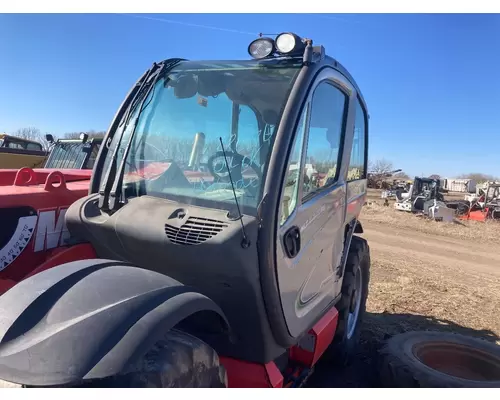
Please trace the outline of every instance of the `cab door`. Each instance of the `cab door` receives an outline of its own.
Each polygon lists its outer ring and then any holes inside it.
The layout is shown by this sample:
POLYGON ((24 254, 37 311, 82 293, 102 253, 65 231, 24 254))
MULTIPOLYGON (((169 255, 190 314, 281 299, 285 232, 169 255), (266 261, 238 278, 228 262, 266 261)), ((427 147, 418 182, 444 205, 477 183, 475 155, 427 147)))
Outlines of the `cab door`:
POLYGON ((342 257, 346 208, 346 176, 350 153, 350 143, 344 140, 345 134, 353 131, 354 113, 355 88, 335 69, 327 68, 320 73, 313 84, 297 128, 290 155, 280 206, 280 215, 276 247, 278 281, 283 310, 290 334, 295 337, 309 328, 340 293, 340 285, 335 273, 342 257))

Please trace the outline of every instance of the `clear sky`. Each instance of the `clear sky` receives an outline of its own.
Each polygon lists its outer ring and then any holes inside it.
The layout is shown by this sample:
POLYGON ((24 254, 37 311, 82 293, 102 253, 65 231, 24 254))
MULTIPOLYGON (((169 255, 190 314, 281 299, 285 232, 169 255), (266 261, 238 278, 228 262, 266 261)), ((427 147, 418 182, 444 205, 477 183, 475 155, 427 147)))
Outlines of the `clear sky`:
POLYGON ((386 158, 411 175, 438 173, 446 177, 468 172, 481 172, 500 176, 499 138, 500 132, 500 15, 401 15, 327 15, 181 14, 117 15, 113 14, 37 15, 0 15, 0 132, 9 132, 30 125, 55 134, 93 129, 106 130, 125 95, 137 78, 155 61, 173 57, 196 59, 247 59, 247 45, 259 32, 270 33, 293 31, 325 46, 328 53, 346 66, 355 78, 367 101, 370 115, 370 159, 386 158))

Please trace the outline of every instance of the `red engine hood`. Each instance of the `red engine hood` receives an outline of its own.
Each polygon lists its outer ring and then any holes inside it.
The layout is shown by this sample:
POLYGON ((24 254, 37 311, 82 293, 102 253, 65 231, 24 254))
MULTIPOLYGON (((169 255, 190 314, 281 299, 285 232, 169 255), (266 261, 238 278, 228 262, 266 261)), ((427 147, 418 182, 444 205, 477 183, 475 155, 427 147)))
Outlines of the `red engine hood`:
POLYGON ((69 235, 64 220, 66 210, 72 203, 88 194, 92 170, 71 170, 35 169, 23 168, 19 170, 0 170, 0 294, 21 280, 46 261, 47 257, 54 251, 67 245, 65 241, 69 235))

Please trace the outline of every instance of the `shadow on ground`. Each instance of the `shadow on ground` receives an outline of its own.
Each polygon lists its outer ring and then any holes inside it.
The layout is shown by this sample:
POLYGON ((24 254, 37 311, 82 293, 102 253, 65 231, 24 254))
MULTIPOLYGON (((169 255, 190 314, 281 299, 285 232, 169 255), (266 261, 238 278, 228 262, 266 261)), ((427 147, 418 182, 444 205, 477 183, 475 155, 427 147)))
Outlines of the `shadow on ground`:
POLYGON ((352 360, 349 366, 342 368, 335 367, 328 363, 320 361, 307 383, 307 387, 334 388, 375 388, 380 387, 377 369, 378 351, 385 340, 396 334, 417 330, 430 331, 450 332, 483 339, 494 343, 500 340, 499 336, 490 330, 476 330, 458 325, 453 322, 430 317, 410 314, 366 313, 363 321, 359 351, 352 360))

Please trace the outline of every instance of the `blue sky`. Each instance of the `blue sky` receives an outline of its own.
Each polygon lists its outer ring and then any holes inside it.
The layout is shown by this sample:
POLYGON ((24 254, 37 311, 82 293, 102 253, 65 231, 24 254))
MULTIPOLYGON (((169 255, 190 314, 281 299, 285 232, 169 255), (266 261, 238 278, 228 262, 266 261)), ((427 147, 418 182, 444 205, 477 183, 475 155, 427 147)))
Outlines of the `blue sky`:
POLYGON ((494 138, 499 138, 500 100, 500 15, 410 15, 343 15, 163 14, 135 16, 110 14, 0 15, 0 132, 11 132, 20 127, 35 126, 46 132, 61 134, 68 131, 105 130, 129 88, 153 61, 173 57, 196 59, 224 59, 247 58, 246 49, 256 32, 273 33, 293 31, 324 45, 329 53, 345 65, 356 79, 368 104, 370 115, 370 159, 386 158, 411 175, 438 173, 447 176, 468 172, 482 172, 500 176, 500 162, 494 138))

